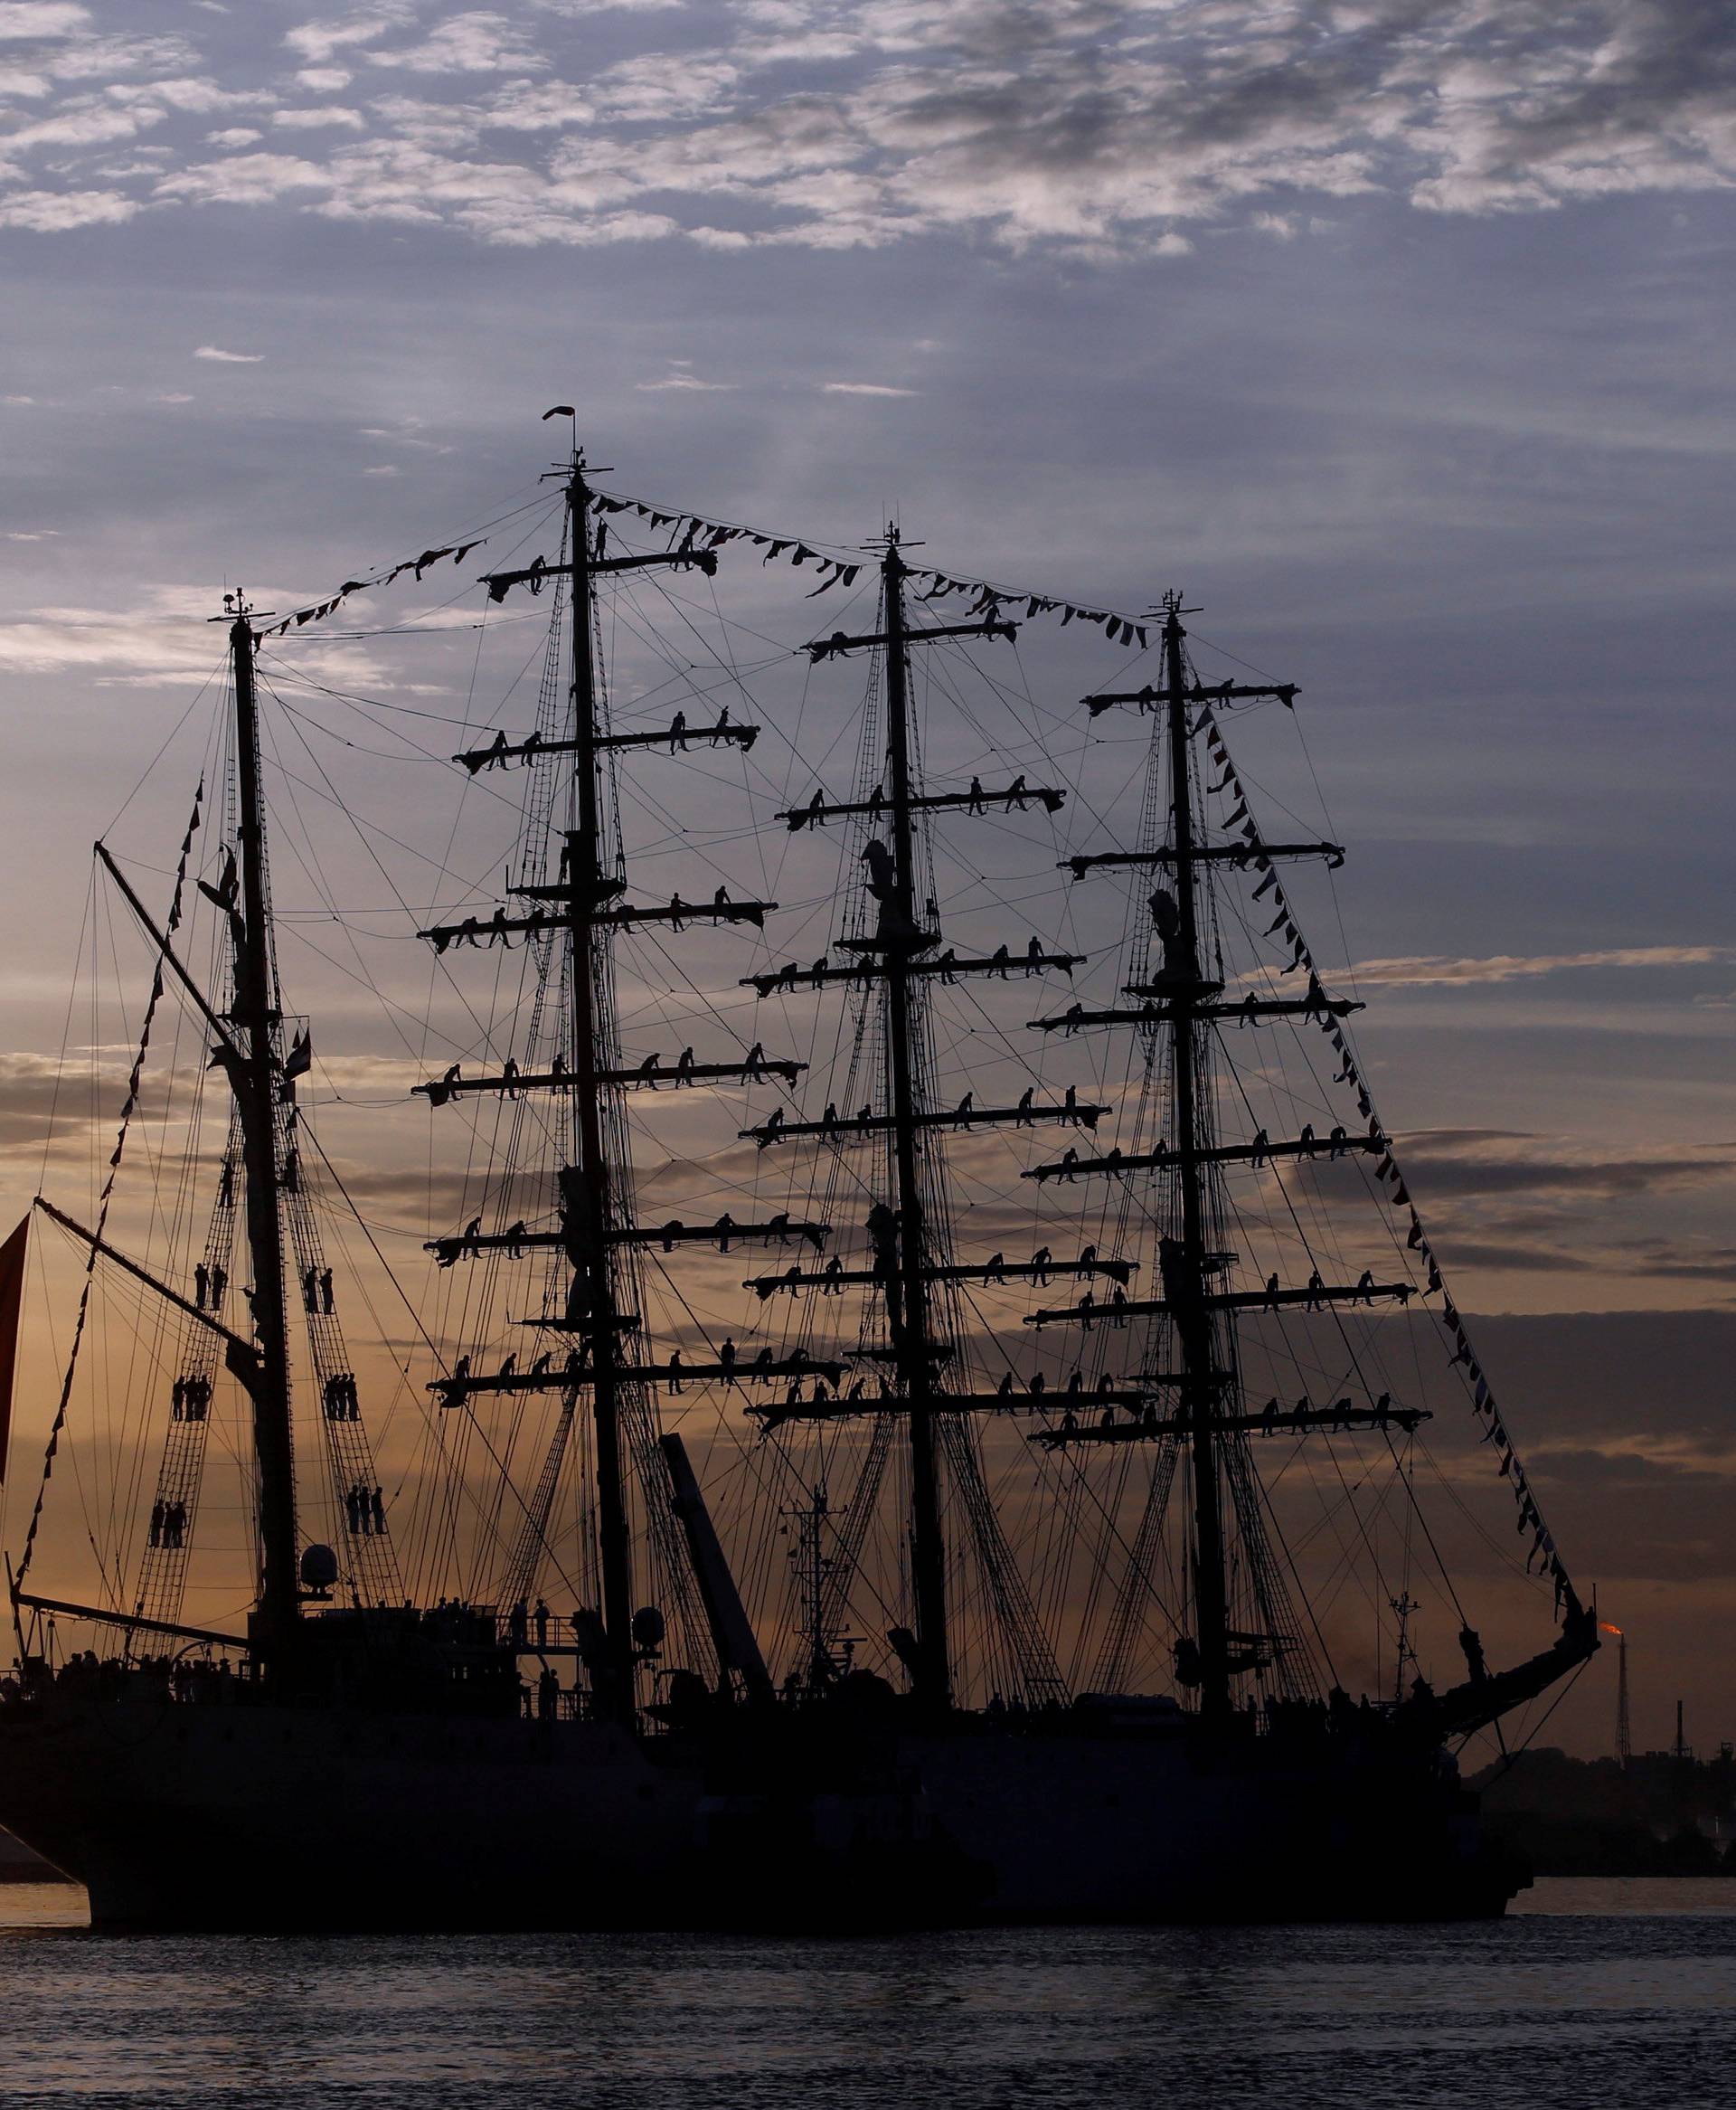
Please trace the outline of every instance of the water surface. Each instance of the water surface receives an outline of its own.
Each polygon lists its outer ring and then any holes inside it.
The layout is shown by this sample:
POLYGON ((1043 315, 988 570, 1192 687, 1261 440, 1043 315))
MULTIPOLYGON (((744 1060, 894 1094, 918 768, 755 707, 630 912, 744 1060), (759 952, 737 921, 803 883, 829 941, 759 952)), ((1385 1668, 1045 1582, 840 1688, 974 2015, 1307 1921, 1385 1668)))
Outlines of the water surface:
POLYGON ((594 2105, 600 2110, 867 2110, 1168 2105, 1168 2110, 1371 2110, 1451 2104, 1455 2110, 1712 2109, 1736 2105, 1736 1882, 1590 1879, 1540 1883, 1506 1922, 1472 1927, 1014 1931, 832 1942, 651 1936, 354 1938, 98 1937, 87 1930, 82 1892, 58 1885, 0 1886, 0 2102, 230 2109, 493 2110, 594 2105))

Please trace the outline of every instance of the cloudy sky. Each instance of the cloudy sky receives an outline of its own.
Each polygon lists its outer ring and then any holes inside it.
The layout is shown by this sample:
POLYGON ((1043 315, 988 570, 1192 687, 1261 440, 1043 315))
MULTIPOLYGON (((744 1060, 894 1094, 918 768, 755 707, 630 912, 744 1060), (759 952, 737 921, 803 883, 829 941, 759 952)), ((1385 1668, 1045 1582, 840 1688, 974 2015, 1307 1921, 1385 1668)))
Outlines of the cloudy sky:
MULTIPOLYGON (((1732 179, 1736 177, 1736 18, 1713 0, 1510 1, 1063 0, 524 0, 508 12, 399 0, 322 15, 271 0, 0 0, 0 672, 6 730, 0 1096, 8 1206, 36 1185, 42 1061, 60 1046, 93 837, 109 825, 212 666, 214 593, 235 581, 298 598, 485 518, 544 463, 546 403, 567 400, 622 487, 852 544, 894 510, 939 562, 1130 608, 1184 585, 1203 640, 1303 685, 1305 733, 1333 827, 1357 851, 1338 894, 1370 1017, 1362 1039, 1469 1310, 1511 1314, 1512 1354, 1542 1385, 1570 1366, 1589 1388, 1584 1431, 1554 1389, 1539 1431, 1575 1518, 1576 1563, 1650 1623, 1658 1677, 1706 1695, 1703 1738, 1736 1733, 1703 1628, 1736 1585, 1724 1528, 1736 1490, 1736 860, 1731 824, 1732 179)), ((361 646, 323 664, 352 681, 406 680, 361 646)))

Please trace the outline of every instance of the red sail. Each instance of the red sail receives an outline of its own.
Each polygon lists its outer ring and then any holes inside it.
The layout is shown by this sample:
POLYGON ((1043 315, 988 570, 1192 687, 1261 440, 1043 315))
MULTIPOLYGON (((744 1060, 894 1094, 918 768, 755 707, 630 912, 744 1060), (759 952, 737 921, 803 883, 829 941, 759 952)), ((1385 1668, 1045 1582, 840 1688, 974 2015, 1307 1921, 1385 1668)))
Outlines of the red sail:
POLYGON ((0 1248, 0 1483, 4 1483, 8 1456, 14 1388, 25 1272, 25 1261, 29 1217, 27 1214, 0 1248))

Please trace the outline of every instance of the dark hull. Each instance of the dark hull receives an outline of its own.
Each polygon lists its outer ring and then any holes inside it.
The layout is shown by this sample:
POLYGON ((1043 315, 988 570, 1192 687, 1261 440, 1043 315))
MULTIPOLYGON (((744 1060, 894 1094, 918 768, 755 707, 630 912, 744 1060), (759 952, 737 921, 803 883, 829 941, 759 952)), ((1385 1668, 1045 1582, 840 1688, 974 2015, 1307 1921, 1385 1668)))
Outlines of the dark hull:
POLYGON ((0 1717, 0 1820, 89 1890, 98 1926, 222 1929, 741 1928, 847 1932, 938 1925, 1461 1919, 1498 1916, 1527 1875, 1480 1840, 1474 1805, 1431 1758, 1319 1748, 1288 1754, 1266 1739, 1210 1744, 1195 1732, 1128 1736, 1064 1723, 1014 1727, 972 1719, 931 1734, 875 1725, 841 1734, 794 1722, 640 1741, 606 1725, 481 1721, 269 1706, 187 1706, 54 1693, 0 1717))

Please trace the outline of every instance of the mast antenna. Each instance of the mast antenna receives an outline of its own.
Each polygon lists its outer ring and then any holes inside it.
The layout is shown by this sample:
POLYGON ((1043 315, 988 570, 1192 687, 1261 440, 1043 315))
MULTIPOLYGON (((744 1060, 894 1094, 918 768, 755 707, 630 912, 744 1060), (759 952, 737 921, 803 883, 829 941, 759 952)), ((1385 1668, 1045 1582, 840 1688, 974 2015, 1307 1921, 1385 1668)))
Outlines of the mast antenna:
POLYGON ((1410 1621, 1422 1605, 1407 1592, 1389 1599, 1389 1604, 1398 1619, 1398 1630, 1394 1679, 1394 1703, 1401 1705, 1406 1698, 1406 1671, 1416 1667, 1418 1661, 1416 1651, 1410 1640, 1410 1621))

